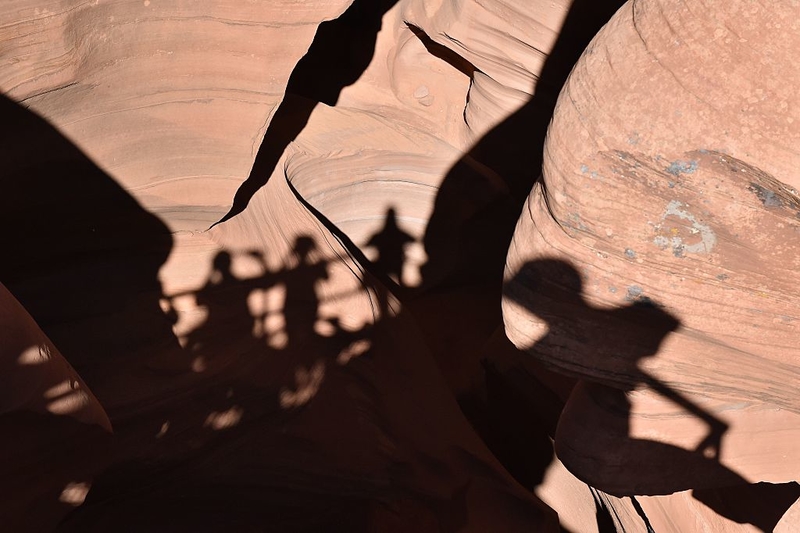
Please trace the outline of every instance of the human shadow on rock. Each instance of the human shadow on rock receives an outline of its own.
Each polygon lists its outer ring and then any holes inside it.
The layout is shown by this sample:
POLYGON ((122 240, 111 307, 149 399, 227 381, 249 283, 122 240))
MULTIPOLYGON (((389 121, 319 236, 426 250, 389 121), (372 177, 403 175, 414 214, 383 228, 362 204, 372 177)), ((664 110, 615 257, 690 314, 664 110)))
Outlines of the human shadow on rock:
POLYGON ((414 237, 402 230, 398 225, 396 212, 394 208, 389 208, 386 213, 383 227, 369 238, 365 246, 375 250, 377 257, 371 264, 374 270, 389 279, 379 285, 380 317, 388 316, 388 292, 391 288, 393 293, 398 296, 404 294, 404 287, 403 268, 406 261, 406 246, 415 241, 414 237))
MULTIPOLYGON (((306 404, 316 393, 323 378, 328 359, 346 347, 342 342, 352 343, 358 339, 357 333, 346 330, 334 319, 323 320, 319 315, 320 300, 318 284, 328 278, 328 261, 315 258, 317 249, 314 239, 302 234, 296 238, 293 249, 284 266, 274 270, 269 268, 264 253, 254 250, 237 253, 221 249, 214 257, 210 274, 204 285, 198 289, 170 295, 170 300, 191 297, 202 311, 204 319, 184 335, 184 371, 196 372, 195 388, 206 406, 206 411, 221 412, 234 406, 249 418, 275 412, 281 408, 297 407, 306 404), (262 271, 257 275, 239 276, 234 273, 233 262, 242 260, 256 263, 262 271), (272 304, 268 303, 267 291, 278 289, 283 298, 272 298, 272 304), (320 322, 326 322, 330 337, 318 333, 320 322), (282 307, 275 306, 282 299, 282 307)), ((200 424, 194 421, 196 427, 215 423, 200 424)))
POLYGON ((389 207, 384 218, 384 224, 380 231, 371 236, 365 246, 376 250, 377 258, 373 263, 376 268, 387 275, 399 285, 405 286, 403 279, 403 266, 406 260, 405 249, 408 244, 414 241, 413 237, 398 226, 396 210, 389 207))
MULTIPOLYGON (((454 346, 449 340, 452 331, 467 332, 472 346, 484 333, 502 335, 505 351, 515 351, 504 336, 500 306, 506 255, 525 199, 541 173, 544 141, 558 96, 572 68, 597 32, 623 4, 624 0, 575 0, 571 5, 557 39, 545 62, 530 100, 482 137, 447 173, 436 196, 434 208, 422 239, 428 260, 421 268, 421 285, 404 299, 413 314, 424 316, 421 325, 437 360, 447 374, 453 350, 461 350, 454 373, 476 374, 483 377, 483 383, 467 392, 458 391, 458 399, 462 409, 481 436, 517 481, 532 490, 540 483, 553 456, 550 440, 563 404, 551 389, 554 380, 567 381, 562 377, 550 378, 548 369, 536 369, 537 378, 523 368, 499 369, 492 361, 492 353, 480 352, 486 359, 473 358, 469 346, 454 346), (458 308, 461 319, 455 326, 451 312, 429 311, 448 291, 469 294, 458 308)), ((471 76, 476 69, 431 40, 417 28, 412 28, 430 52, 471 76)))
POLYGON ((766 495, 769 491, 748 484, 746 480, 720 463, 722 438, 728 427, 726 423, 642 368, 641 361, 657 354, 664 339, 680 327, 680 322, 653 300, 639 294, 629 304, 611 309, 596 308, 584 299, 581 275, 571 264, 554 259, 542 259, 524 264, 506 288, 506 297, 524 307, 546 324, 546 334, 526 351, 543 353, 549 361, 559 360, 577 374, 586 374, 585 368, 594 368, 595 381, 581 378, 573 389, 560 418, 555 437, 556 452, 567 467, 591 486, 617 496, 669 494, 695 488, 695 496, 721 515, 741 523, 749 523, 762 527, 773 518, 779 518, 798 496, 796 483, 774 490, 766 498, 775 501, 774 494, 781 494, 782 510, 769 509, 770 513, 762 513, 754 506, 746 511, 723 505, 723 501, 739 494, 766 495), (627 395, 639 387, 645 387, 657 393, 706 425, 707 434, 694 449, 689 450, 660 442, 631 437, 630 428, 632 406, 627 395))
POLYGON ((217 224, 226 221, 244 210, 255 193, 267 183, 285 149, 304 129, 313 111, 320 102, 331 107, 336 104, 343 89, 355 83, 367 68, 374 55, 377 35, 381 28, 381 18, 397 0, 354 0, 348 9, 336 19, 321 23, 307 53, 301 58, 290 75, 283 100, 270 121, 248 177, 236 192, 231 209, 217 224))
POLYGON ((210 277, 198 290, 172 295, 175 299, 194 297, 207 317, 184 337, 194 372, 205 378, 167 414, 175 420, 151 439, 145 457, 121 462, 96 479, 85 504, 61 524, 64 531, 104 530, 109 524, 122 522, 134 530, 162 531, 206 531, 274 527, 284 531, 383 531, 382 523, 423 531, 459 531, 466 517, 462 491, 464 471, 441 471, 436 458, 386 446, 397 437, 381 405, 387 400, 376 386, 369 352, 375 344, 392 345, 395 333, 389 316, 378 317, 382 333, 372 323, 359 330, 345 329, 338 317, 322 316, 320 282, 328 277, 329 266, 311 236, 300 235, 282 266, 270 268, 261 253, 221 251, 214 257, 210 277), (282 288, 283 304, 265 305, 262 313, 254 309, 260 291, 282 288), (360 451, 350 471, 343 464, 329 463, 341 450, 327 448, 356 446, 360 451), (261 262, 263 272, 249 276, 236 275, 236 261, 261 262), (275 312, 282 327, 265 327, 275 312), (425 484, 430 477, 435 479, 433 494, 425 484), (329 325, 324 334, 317 330, 321 321, 329 325), (396 465, 408 465, 403 474, 399 476, 396 465), (411 512, 413 516, 397 516, 398 510, 411 512), (236 336, 248 337, 244 343, 237 343, 236 336))
POLYGON ((197 306, 204 310, 204 320, 185 335, 183 355, 184 367, 175 370, 193 371, 202 374, 214 373, 234 361, 242 354, 255 349, 263 333, 263 317, 253 317, 247 302, 254 290, 268 288, 273 281, 266 271, 266 264, 263 254, 257 251, 251 251, 245 254, 264 268, 264 274, 247 278, 237 277, 232 270, 232 265, 235 255, 226 250, 220 250, 213 258, 211 271, 204 285, 198 289, 169 295, 170 302, 174 302, 181 298, 188 296, 193 297, 197 306))
MULTIPOLYGON (((422 267, 423 287, 443 287, 488 282, 493 285, 499 298, 506 253, 524 201, 541 172, 545 136, 554 111, 557 98, 572 68, 598 31, 623 4, 625 0, 576 0, 572 4, 556 41, 542 68, 534 93, 528 102, 481 138, 450 170, 441 184, 423 241, 429 261, 422 267)), ((500 322, 499 310, 495 320, 500 322)))
POLYGON ((141 359, 131 360, 131 354, 178 349, 171 322, 158 305, 163 293, 157 274, 172 248, 172 237, 166 226, 155 216, 144 209, 127 192, 44 119, 4 96, 0 96, 0 159, 3 179, 0 185, 0 222, 5 230, 1 239, 3 259, 0 263, 0 279, 26 308, 44 331, 100 398, 113 420, 115 400, 131 391, 109 390, 104 387, 110 369, 120 372, 143 364, 141 359))

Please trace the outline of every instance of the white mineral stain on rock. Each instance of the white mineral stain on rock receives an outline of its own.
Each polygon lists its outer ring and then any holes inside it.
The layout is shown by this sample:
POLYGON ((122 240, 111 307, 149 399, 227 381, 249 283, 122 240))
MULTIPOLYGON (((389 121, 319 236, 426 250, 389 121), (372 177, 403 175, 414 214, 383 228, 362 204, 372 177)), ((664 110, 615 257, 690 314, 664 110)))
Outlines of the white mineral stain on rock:
POLYGON ((418 100, 418 103, 426 107, 431 106, 434 100, 434 96, 430 94, 430 90, 427 86, 423 84, 418 86, 413 93, 413 97, 418 100))
POLYGON ((427 86, 425 85, 421 85, 416 88, 416 89, 413 94, 414 98, 420 99, 425 97, 429 95, 429 90, 427 86))
MULTIPOLYGON (((673 254, 677 257, 681 257, 686 253, 691 253, 706 254, 711 253, 717 241, 716 235, 709 226, 698 221, 695 216, 685 209, 685 205, 679 201, 673 200, 669 202, 664 213, 661 217, 662 224, 670 215, 691 222, 692 226, 689 232, 700 236, 700 242, 690 244, 686 244, 683 238, 674 234, 669 237, 663 235, 659 235, 654 238, 653 243, 661 249, 672 248, 673 254)), ((660 223, 656 229, 660 229, 662 225, 660 223)))

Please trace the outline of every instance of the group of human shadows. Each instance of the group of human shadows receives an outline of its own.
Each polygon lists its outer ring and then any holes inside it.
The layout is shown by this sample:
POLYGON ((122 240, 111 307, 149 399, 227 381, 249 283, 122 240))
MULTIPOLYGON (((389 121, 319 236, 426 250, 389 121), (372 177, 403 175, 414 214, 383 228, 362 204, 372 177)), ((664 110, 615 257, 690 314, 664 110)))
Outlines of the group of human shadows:
MULTIPOLYGON (((52 128, 5 99, 0 100, 3 117, 19 115, 19 125, 7 128, 9 148, 26 130, 32 134, 19 147, 44 146, 48 149, 32 155, 8 148, 8 160, 19 155, 20 176, 30 176, 30 161, 40 161, 47 154, 38 179, 8 179, 11 190, 1 211, 15 216, 27 232, 10 233, 11 262, 2 269, 3 279, 47 332, 48 325, 40 317, 51 316, 54 325, 81 311, 82 306, 97 314, 119 308, 119 301, 132 300, 137 290, 161 292, 156 276, 172 245, 145 236, 165 233, 164 225, 139 207, 125 192, 52 128), (45 297, 46 289, 25 289, 27 263, 13 264, 14 258, 48 258, 69 241, 68 259, 74 263, 72 283, 51 288, 73 291, 61 306, 45 297), (89 258, 99 250, 120 249, 111 266, 86 262, 74 250, 79 236, 89 258), (41 189, 67 197, 52 210, 19 209, 41 201, 41 189), (50 230, 57 226, 72 236, 66 241, 50 230), (162 247, 155 255, 149 248, 153 242, 162 247), (66 174, 80 176, 80 180, 59 179, 66 174), (68 169, 59 160, 70 161, 68 169)), ((234 274, 233 263, 240 259, 227 250, 216 255, 206 284, 189 294, 207 313, 204 321, 186 335, 182 351, 187 365, 199 378, 231 363, 227 358, 254 351, 266 357, 242 357, 232 364, 236 371, 258 375, 257 368, 239 368, 241 360, 283 366, 289 378, 272 396, 274 408, 288 412, 309 404, 325 384, 325 371, 341 360, 340 354, 368 341, 377 324, 390 319, 388 289, 378 292, 376 323, 354 330, 344 327, 337 318, 320 316, 320 284, 328 278, 330 265, 320 256, 311 237, 299 236, 286 266, 277 270, 267 269, 267 258, 257 252, 246 252, 249 258, 263 263, 263 274, 245 279, 234 274), (254 295, 282 285, 285 308, 268 312, 282 314, 282 331, 264 327, 271 317, 252 314, 249 302, 254 295)), ((624 388, 584 383, 595 393, 611 399, 622 418, 629 419, 631 407, 625 394, 635 386, 647 386, 706 423, 708 435, 695 450, 670 449, 662 444, 628 438, 627 446, 643 454, 665 453, 686 464, 702 465, 709 473, 729 479, 739 500, 695 490, 695 495, 722 515, 769 531, 798 495, 795 485, 770 494, 771 485, 749 485, 718 462, 726 424, 641 368, 640 361, 656 354, 663 339, 680 326, 679 321, 661 308, 655 299, 634 301, 612 311, 595 308, 583 298, 579 271, 564 261, 542 260, 525 264, 515 280, 572 307, 573 312, 558 315, 547 310, 547 299, 520 300, 553 331, 570 331, 576 320, 620 326, 602 334, 616 338, 619 346, 637 346, 624 352, 632 381, 624 388), (770 509, 754 508, 756 501, 775 504, 770 509)), ((286 100, 276 112, 247 181, 240 189, 225 220, 243 211, 254 193, 265 183, 286 145, 303 129, 316 103, 335 105, 341 90, 358 79, 372 58, 381 17, 395 2, 356 0, 340 18, 321 24, 312 46, 289 79, 286 100)), ((517 196, 515 206, 498 210, 507 234, 473 231, 476 257, 492 246, 505 251, 520 207, 531 185, 531 169, 540 168, 541 147, 557 94, 570 69, 597 30, 623 1, 575 1, 543 72, 532 101, 493 130, 472 149, 470 156, 487 164, 505 178, 517 196)), ((400 229, 395 211, 387 211, 383 227, 366 244, 377 258, 366 265, 393 290, 402 289, 405 249, 414 239, 400 229)), ((455 164, 439 191, 428 232, 434 234, 436 226, 447 228, 459 205, 448 199, 458 196, 467 165, 455 164)), ((51 336, 67 355, 108 351, 101 341, 116 334, 71 336, 54 331, 51 336)), ((149 309, 122 321, 109 316, 108 325, 146 332, 152 321, 164 320, 149 309)), ((514 456, 500 458, 510 473, 531 490, 542 481, 543 471, 530 477, 514 456)), ((521 406, 498 410, 517 416, 506 425, 517 427, 536 425, 521 406)), ((599 530, 613 532, 608 509, 596 499, 599 530)), ((488 364, 486 378, 507 389, 503 376, 495 375, 488 364)), ((450 253, 424 242, 428 257, 450 253)), ((530 455, 533 448, 520 437, 518 455, 530 455)), ((552 448, 548 442, 540 460, 545 463, 552 461, 552 448)), ((550 339, 546 337, 528 351, 547 350, 550 339)), ((445 53, 428 39, 424 43, 433 55, 445 53)), ((72 363, 89 379, 93 366, 72 363)), ((597 340, 585 339, 586 358, 597 340)), ((30 260, 30 264, 46 265, 50 262, 30 260)), ((120 332, 119 338, 130 338, 130 332, 120 332)), ((268 402, 250 402, 249 409, 268 402)), ((160 295, 168 300, 180 295, 160 295)), ((482 227, 496 227, 481 220, 482 227)))
MULTIPOLYGON (((298 407, 312 398, 324 377, 327 354, 343 363, 367 349, 374 324, 368 323, 358 329, 345 328, 336 316, 320 316, 319 284, 330 278, 328 261, 320 258, 314 239, 301 234, 294 241, 292 251, 283 268, 271 271, 263 252, 251 250, 237 254, 222 249, 214 256, 207 280, 199 289, 165 296, 167 313, 174 323, 178 318, 176 299, 190 296, 205 315, 203 321, 186 334, 183 341, 184 367, 199 373, 211 371, 248 351, 279 352, 291 353, 295 383, 284 383, 278 402, 284 407, 298 407), (234 274, 233 262, 243 259, 259 263, 261 274, 249 277, 240 277, 234 274), (266 304, 267 291, 281 287, 282 310, 266 304), (251 304, 254 296, 262 299, 261 311, 252 312, 251 304)), ((399 227, 394 209, 388 210, 383 227, 368 240, 367 247, 375 250, 374 266, 384 274, 384 278, 401 286, 405 252, 404 247, 415 239, 399 227)), ((389 291, 381 284, 374 293, 374 315, 379 320, 387 318, 390 309, 389 291)))
MULTIPOLYGON (((582 297, 581 275, 574 266, 562 260, 542 259, 525 264, 510 283, 525 285, 534 296, 523 301, 531 313, 546 321, 550 332, 531 351, 551 349, 549 335, 573 331, 579 322, 591 324, 588 329, 615 339, 618 346, 634 346, 616 354, 625 358, 632 381, 630 385, 613 387, 586 381, 578 381, 572 393, 602 398, 601 402, 613 404, 617 414, 628 420, 632 409, 626 394, 638 386, 645 386, 705 423, 708 433, 692 451, 657 442, 627 438, 627 426, 619 432, 632 456, 667 458, 636 474, 651 480, 663 475, 665 488, 674 485, 670 472, 656 470, 670 464, 691 465, 696 474, 731 486, 732 497, 717 489, 695 489, 694 496, 725 516, 741 523, 751 523, 768 532, 800 493, 796 486, 760 484, 750 485, 740 476, 719 463, 723 437, 728 428, 726 423, 641 368, 640 361, 657 353, 663 340, 681 326, 679 320, 650 298, 636 299, 627 305, 609 310, 594 307, 582 297), (553 304, 559 309, 571 308, 570 314, 553 313, 553 304)), ((214 358, 214 351, 228 348, 213 341, 222 330, 226 338, 247 337, 262 347, 270 343, 263 325, 265 315, 251 316, 247 303, 252 291, 262 291, 276 285, 284 285, 287 305, 283 310, 286 347, 302 346, 302 351, 316 358, 312 365, 295 370, 296 391, 285 389, 279 398, 282 408, 299 407, 312 399, 322 383, 328 362, 318 357, 324 354, 334 357, 356 344, 369 339, 374 323, 357 330, 344 329, 336 318, 321 319, 317 284, 329 278, 326 261, 312 259, 315 243, 309 236, 296 238, 294 246, 295 266, 270 272, 263 257, 253 251, 246 254, 262 262, 264 275, 241 279, 232 273, 230 252, 220 251, 213 260, 213 269, 206 284, 195 293, 198 304, 207 308, 207 319, 188 335, 186 349, 195 357, 214 358), (321 320, 327 321, 329 329, 322 335, 313 327, 321 320)), ((400 228, 395 210, 388 209, 382 228, 367 241, 366 247, 375 251, 369 267, 404 287, 402 274, 406 247, 415 239, 400 228)), ((598 526, 601 531, 613 531, 613 523, 597 493, 593 491, 598 509, 598 526)), ((379 299, 377 321, 390 319, 386 289, 375 291, 379 299)), ((649 521, 634 498, 634 506, 650 529, 649 521)), ((585 355, 590 358, 591 341, 585 355)), ((490 375, 493 367, 489 361, 487 370, 490 375)), ((513 458, 507 465, 513 472, 513 458)), ((540 476, 529 488, 542 481, 540 476)))

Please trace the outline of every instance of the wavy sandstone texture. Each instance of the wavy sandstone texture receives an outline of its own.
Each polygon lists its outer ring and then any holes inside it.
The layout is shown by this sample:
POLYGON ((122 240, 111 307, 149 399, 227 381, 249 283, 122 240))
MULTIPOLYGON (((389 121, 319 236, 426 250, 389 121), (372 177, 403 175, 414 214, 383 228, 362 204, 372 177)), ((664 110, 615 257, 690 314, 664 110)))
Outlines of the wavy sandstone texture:
MULTIPOLYGON (((793 481, 796 371, 792 365, 796 200, 791 181, 792 91, 788 61, 797 9, 781 4, 756 9, 746 3, 478 0, 357 0, 249 2, 14 0, 0 6, 0 104, 3 248, 0 327, 15 341, 0 346, 5 367, 0 422, 4 428, 2 520, 16 531, 200 530, 357 531, 639 531, 738 530, 769 530, 798 496, 794 485, 754 484, 793 481), (586 50, 556 106, 556 97, 584 47, 621 5, 622 9, 586 50), (500 304, 507 251, 505 315, 506 338, 500 304)), ((793 508, 777 528, 798 524, 793 508)))
POLYGON ((749 481, 786 482, 796 480, 797 450, 789 436, 798 425, 799 342, 797 300, 800 231, 796 144, 800 132, 794 100, 797 73, 787 66, 798 43, 798 7, 779 1, 757 6, 746 2, 629 1, 587 47, 560 96, 545 145, 543 177, 530 194, 508 255, 504 309, 505 326, 512 341, 546 365, 582 380, 570 396, 556 434, 556 451, 569 469, 586 482, 614 494, 667 494, 677 490, 713 488, 749 481))

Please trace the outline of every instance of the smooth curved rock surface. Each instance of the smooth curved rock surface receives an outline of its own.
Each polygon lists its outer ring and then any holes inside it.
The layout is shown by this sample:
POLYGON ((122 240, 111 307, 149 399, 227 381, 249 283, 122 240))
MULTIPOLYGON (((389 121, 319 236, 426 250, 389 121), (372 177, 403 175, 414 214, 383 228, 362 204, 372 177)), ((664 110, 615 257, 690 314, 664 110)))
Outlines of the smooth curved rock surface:
MULTIPOLYGON (((70 485, 69 497, 82 492, 86 502, 58 525, 64 531, 104 531, 125 525, 144 530, 222 530, 273 527, 283 530, 412 531, 520 531, 642 529, 646 520, 633 502, 586 486, 554 459, 551 438, 558 427, 557 445, 583 415, 573 378, 558 375, 511 346, 502 331, 500 304, 504 261, 516 220, 541 165, 541 148, 561 84, 593 35, 621 4, 620 0, 561 2, 509 0, 446 2, 422 0, 246 4, 145 1, 93 2, 15 0, 0 7, 0 61, 12 65, 0 73, 0 150, 5 162, 0 208, 5 233, 0 277, 92 390, 115 429, 112 451, 80 467, 92 490, 70 485)), ((778 439, 787 415, 762 399, 706 398, 705 382, 690 391, 703 412, 738 411, 725 436, 724 459, 745 448, 758 423, 760 441, 774 446, 737 471, 750 480, 785 466, 795 452, 778 439)), ((705 436, 706 424, 645 391, 636 391, 628 427, 634 437, 690 447, 705 436)), ((706 517, 718 529, 732 526, 714 513, 729 500, 710 489, 704 500, 679 494, 640 501, 659 532, 672 511, 706 517)), ((618 449, 643 464, 653 457, 628 438, 614 441, 618 449)), ((595 418, 599 438, 620 422, 602 408, 595 418)), ((36 504, 53 501, 52 490, 22 482, 36 504)), ((789 159, 759 144, 758 151, 776 159, 774 176, 789 159)), ((42 530, 17 509, 11 511, 22 529, 42 530)), ((710 180, 727 181, 726 169, 710 161, 710 180)), ((48 436, 59 424, 43 423, 30 437, 48 436)), ((672 333, 666 340, 640 337, 639 344, 671 346, 672 333)), ((664 314, 651 328, 675 330, 664 314)), ((753 202, 750 224, 766 223, 753 202)), ((619 480, 610 467, 597 485, 619 480)), ((786 393, 789 386, 763 391, 770 398, 786 393)), ((686 221, 677 205, 665 218, 686 221)), ((80 433, 66 439, 82 450, 80 433)), ((65 507, 57 507, 46 520, 57 520, 65 507)), ((754 187, 770 204, 777 197, 754 187)), ((675 166, 680 178, 693 166, 675 166)), ((658 167, 655 153, 641 158, 658 167)), ((689 348, 708 349, 702 338, 689 348)), ((3 501, 23 501, 19 491, 3 501)), ((747 253, 747 242, 729 253, 747 253)))
POLYGON ((798 341, 796 308, 798 279, 798 210, 793 139, 800 135, 792 107, 795 73, 791 66, 796 40, 797 7, 781 3, 757 6, 744 2, 707 2, 629 1, 587 47, 560 96, 546 142, 543 178, 529 197, 509 251, 504 306, 505 327, 511 340, 549 367, 598 385, 576 388, 559 423, 556 444, 559 456, 577 476, 611 493, 664 494, 683 489, 730 485, 733 481, 795 482, 797 457, 790 437, 798 423, 798 341), (669 464, 685 464, 674 480, 664 475, 669 464))
MULTIPOLYGON (((5 267, 4 278, 57 338, 107 409, 117 432, 113 458, 95 482, 85 504, 61 528, 84 531, 108 529, 121 521, 143 528, 232 527, 268 522, 292 528, 347 527, 357 530, 423 530, 552 529, 556 515, 515 484, 469 426, 408 315, 402 315, 397 301, 357 262, 296 192, 303 184, 303 169, 291 166, 257 193, 243 213, 208 232, 203 230, 223 216, 277 106, 292 68, 308 47, 320 20, 337 17, 348 6, 332 4, 290 14, 277 5, 236 10, 219 3, 199 14, 190 7, 146 2, 96 6, 61 3, 46 10, 25 10, 21 3, 6 8, 8 56, 18 67, 2 81, 3 91, 26 108, 4 101, 5 137, 11 172, 17 184, 3 214, 36 230, 9 242, 15 261, 5 267), (37 220, 29 207, 58 205, 50 197, 37 204, 37 192, 50 191, 65 202, 37 220), (63 44, 58 62, 38 52, 49 41, 63 44), (69 223, 58 240, 47 232, 62 220, 69 223), (162 39, 141 40, 143 30, 162 39), (45 298, 50 287, 62 300, 45 298), (40 158, 31 152, 39 136, 40 158), (216 465, 212 471, 199 466, 207 460, 216 465)), ((352 137, 340 135, 341 144, 322 143, 334 155, 374 133, 403 127, 423 168, 437 169, 439 179, 467 145, 460 130, 440 135, 441 112, 463 113, 448 102, 467 93, 469 77, 428 52, 419 37, 395 15, 392 31, 375 47, 391 56, 395 78, 384 87, 395 110, 331 108, 320 103, 303 138, 298 138, 289 152, 308 151, 317 125, 338 130, 352 117, 352 137), (422 116, 404 127, 396 121, 408 107, 391 93, 404 94, 422 54, 429 64, 419 77, 439 69, 442 85, 410 91, 422 116)), ((374 139, 377 152, 400 152, 392 136, 374 139)), ((362 85, 374 106, 379 90, 362 85)), ((327 173, 335 173, 335 158, 327 156, 327 173)), ((341 93, 343 103, 358 92, 341 93)))

